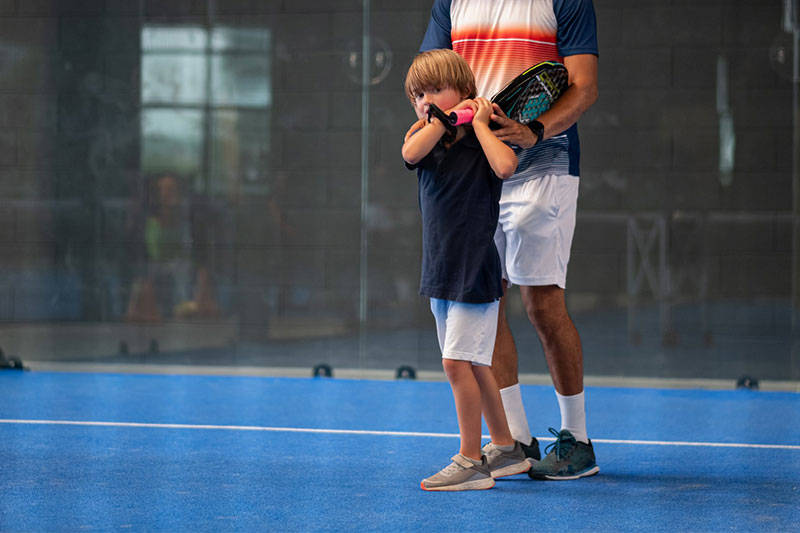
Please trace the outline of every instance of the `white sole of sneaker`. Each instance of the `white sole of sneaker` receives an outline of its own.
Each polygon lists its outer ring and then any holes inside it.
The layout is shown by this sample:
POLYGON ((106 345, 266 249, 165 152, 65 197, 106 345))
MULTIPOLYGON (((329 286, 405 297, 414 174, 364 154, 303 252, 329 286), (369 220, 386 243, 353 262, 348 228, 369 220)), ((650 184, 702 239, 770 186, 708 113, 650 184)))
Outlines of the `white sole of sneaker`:
POLYGON ((599 471, 599 466, 595 466, 590 469, 586 471, 580 473, 573 476, 549 476, 545 475, 544 478, 548 480, 561 481, 575 480, 580 478, 587 477, 597 474, 599 471))
POLYGON ((491 473, 491 477, 496 478, 505 477, 525 473, 531 468, 531 464, 526 460, 519 463, 510 465, 493 471, 491 473))
POLYGON ((454 491, 477 490, 482 490, 489 489, 495 486, 495 482, 493 478, 487 478, 483 479, 470 481, 454 485, 434 487, 426 487, 423 480, 420 484, 421 488, 426 491, 454 491))

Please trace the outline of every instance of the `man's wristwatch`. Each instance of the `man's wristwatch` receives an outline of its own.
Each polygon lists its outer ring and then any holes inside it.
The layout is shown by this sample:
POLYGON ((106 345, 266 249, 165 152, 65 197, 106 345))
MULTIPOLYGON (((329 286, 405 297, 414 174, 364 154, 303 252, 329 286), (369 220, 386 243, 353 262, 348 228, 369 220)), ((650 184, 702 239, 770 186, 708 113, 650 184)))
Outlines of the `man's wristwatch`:
POLYGON ((542 123, 536 120, 532 120, 526 124, 531 131, 537 138, 536 145, 542 142, 544 134, 544 127, 542 123))

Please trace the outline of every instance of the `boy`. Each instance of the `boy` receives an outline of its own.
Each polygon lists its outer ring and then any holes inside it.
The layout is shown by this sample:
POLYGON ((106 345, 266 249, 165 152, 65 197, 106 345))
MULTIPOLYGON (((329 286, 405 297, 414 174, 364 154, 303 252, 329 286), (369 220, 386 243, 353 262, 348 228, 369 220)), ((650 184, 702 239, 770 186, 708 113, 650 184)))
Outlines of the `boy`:
POLYGON ((419 201, 423 224, 423 252, 420 294, 430 298, 443 360, 443 367, 453 390, 461 440, 459 452, 443 470, 421 482, 422 490, 449 491, 487 489, 495 486, 494 478, 526 472, 530 467, 519 444, 511 437, 497 385, 490 368, 496 333, 499 299, 502 295, 500 260, 493 238, 498 219, 502 181, 513 174, 517 166, 517 158, 512 149, 496 138, 489 128, 492 105, 486 98, 477 98, 473 74, 466 62, 452 50, 438 49, 416 55, 407 75, 405 89, 419 120, 406 133, 402 154, 408 168, 417 170, 419 182, 419 201), (454 137, 443 137, 449 128, 436 116, 471 107, 474 114, 471 125, 458 126, 454 137), (482 410, 491 436, 491 442, 484 447, 485 457, 480 447, 482 410))

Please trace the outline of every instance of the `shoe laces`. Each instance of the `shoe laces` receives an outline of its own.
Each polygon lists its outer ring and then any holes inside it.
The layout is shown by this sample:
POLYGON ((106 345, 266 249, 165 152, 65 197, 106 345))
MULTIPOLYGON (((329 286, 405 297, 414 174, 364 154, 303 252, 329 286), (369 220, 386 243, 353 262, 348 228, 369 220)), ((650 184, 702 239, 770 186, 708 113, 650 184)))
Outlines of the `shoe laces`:
POLYGON ((573 435, 569 431, 563 430, 559 432, 553 428, 549 428, 549 432, 556 437, 555 441, 547 446, 545 449, 545 454, 550 453, 553 449, 555 450, 556 458, 560 461, 564 460, 577 445, 577 441, 573 435))
POLYGON ((449 476, 461 471, 464 467, 458 464, 453 462, 446 466, 441 472, 443 476, 449 476))

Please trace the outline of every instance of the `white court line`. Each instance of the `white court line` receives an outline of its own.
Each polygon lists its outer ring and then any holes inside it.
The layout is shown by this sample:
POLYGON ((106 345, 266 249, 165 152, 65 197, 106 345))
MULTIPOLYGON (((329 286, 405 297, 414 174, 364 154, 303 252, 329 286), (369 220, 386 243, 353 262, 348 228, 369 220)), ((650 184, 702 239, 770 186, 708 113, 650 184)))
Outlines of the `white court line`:
MULTIPOLYGON (((297 433, 340 434, 386 436, 434 437, 439 438, 458 438, 459 434, 423 432, 331 429, 254 426, 224 425, 179 424, 87 421, 52 420, 0 419, 0 424, 49 425, 143 428, 182 429, 200 429, 242 431, 286 432, 297 433)), ((718 447, 727 448, 744 448, 767 449, 800 450, 800 445, 762 444, 672 441, 625 440, 611 439, 592 439, 592 443, 666 446, 718 447)), ((541 441, 552 441, 554 438, 537 438, 541 441)), ((489 435, 481 435, 485 440, 489 435)))

